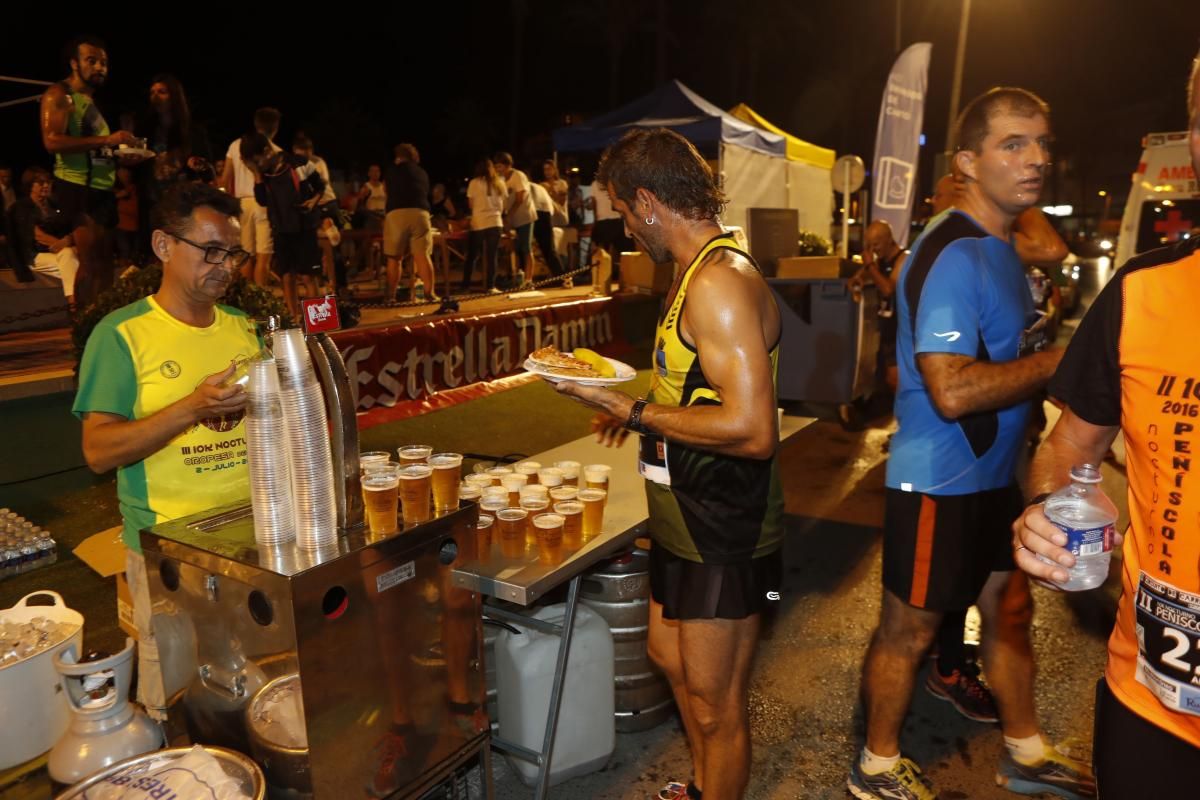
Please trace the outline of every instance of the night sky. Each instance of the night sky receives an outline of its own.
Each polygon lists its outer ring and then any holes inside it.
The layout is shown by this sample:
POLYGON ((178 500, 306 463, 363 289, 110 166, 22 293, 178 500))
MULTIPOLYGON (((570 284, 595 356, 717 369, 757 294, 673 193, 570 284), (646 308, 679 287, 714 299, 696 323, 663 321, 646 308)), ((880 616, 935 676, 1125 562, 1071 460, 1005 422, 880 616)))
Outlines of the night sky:
MULTIPOLYGON (((647 92, 662 79, 677 78, 722 108, 745 101, 770 120, 804 139, 870 160, 882 87, 895 55, 897 0, 741 0, 735 3, 710 0, 496 0, 491 3, 400 3, 388 11, 364 4, 319 4, 300 14, 235 12, 217 5, 205 16, 191 3, 187 19, 139 5, 109 16, 138 22, 102 22, 100 7, 91 6, 92 21, 75 25, 69 12, 34 14, 6 9, 0 40, 0 74, 51 80, 64 77, 60 45, 78 30, 94 31, 109 43, 110 82, 97 99, 114 127, 121 111, 140 111, 153 73, 171 71, 184 82, 195 117, 206 125, 215 152, 247 129, 255 107, 272 104, 283 111, 282 144, 299 128, 309 132, 333 170, 358 170, 387 157, 396 141, 413 141, 434 181, 467 176, 475 159, 498 149, 510 149, 528 169, 550 153, 549 131, 567 119, 599 114, 647 92)), ((1188 0, 973 0, 961 102, 996 84, 1019 85, 1040 93, 1052 105, 1059 176, 1045 202, 1079 202, 1104 187, 1123 195, 1145 132, 1185 128, 1185 74, 1200 41, 1200 14, 1188 0)), ((933 43, 922 157, 925 187, 929 186, 932 156, 944 144, 960 0, 899 0, 902 47, 921 40, 933 43)), ((0 160, 19 167, 48 160, 40 147, 35 104, 0 109, 0 160)), ((15 99, 37 91, 26 86, 0 83, 0 100, 15 99)))

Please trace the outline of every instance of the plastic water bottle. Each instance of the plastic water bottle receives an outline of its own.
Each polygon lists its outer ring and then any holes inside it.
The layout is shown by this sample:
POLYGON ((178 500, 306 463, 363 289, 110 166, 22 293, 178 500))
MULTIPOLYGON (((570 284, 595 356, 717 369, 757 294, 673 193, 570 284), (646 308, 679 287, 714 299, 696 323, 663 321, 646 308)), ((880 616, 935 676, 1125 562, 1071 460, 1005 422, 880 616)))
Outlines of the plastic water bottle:
POLYGON ((43 530, 38 541, 38 548, 40 552, 40 562, 43 567, 57 562, 57 544, 48 531, 43 530))
MULTIPOLYGON (((1071 483, 1050 495, 1046 500, 1043 508, 1045 515, 1067 535, 1068 541, 1065 548, 1076 557, 1076 565, 1069 570, 1069 579, 1064 583, 1053 583, 1057 588, 1067 591, 1086 591, 1100 586, 1107 577, 1114 535, 1114 524, 1118 515, 1115 506, 1099 487, 1101 476, 1097 466, 1090 464, 1073 466, 1070 471, 1071 483)), ((1047 563, 1055 563, 1039 555, 1047 563)))
POLYGON ((421 302, 425 300, 425 285, 422 279, 417 278, 414 285, 414 297, 416 301, 421 302))
POLYGON ((20 555, 15 540, 6 536, 0 540, 0 578, 18 574, 19 560, 20 555))

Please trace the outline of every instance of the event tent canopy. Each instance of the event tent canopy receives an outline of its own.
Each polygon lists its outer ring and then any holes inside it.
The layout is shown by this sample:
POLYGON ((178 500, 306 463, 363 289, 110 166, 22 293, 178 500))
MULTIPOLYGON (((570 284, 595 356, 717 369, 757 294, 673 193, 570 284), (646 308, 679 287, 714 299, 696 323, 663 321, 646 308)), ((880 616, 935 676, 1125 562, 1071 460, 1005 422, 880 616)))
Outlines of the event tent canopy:
POLYGON ((677 80, 671 80, 645 95, 617 109, 577 125, 555 129, 553 133, 554 149, 560 152, 596 151, 608 147, 631 128, 664 127, 676 131, 703 150, 716 151, 721 144, 734 144, 770 156, 785 157, 787 152, 785 136, 737 118, 706 100, 677 80))
POLYGON ((764 118, 746 104, 741 103, 728 111, 732 116, 770 132, 783 136, 786 142, 786 155, 789 160, 804 162, 831 171, 836 159, 836 154, 834 150, 818 146, 787 133, 764 118))

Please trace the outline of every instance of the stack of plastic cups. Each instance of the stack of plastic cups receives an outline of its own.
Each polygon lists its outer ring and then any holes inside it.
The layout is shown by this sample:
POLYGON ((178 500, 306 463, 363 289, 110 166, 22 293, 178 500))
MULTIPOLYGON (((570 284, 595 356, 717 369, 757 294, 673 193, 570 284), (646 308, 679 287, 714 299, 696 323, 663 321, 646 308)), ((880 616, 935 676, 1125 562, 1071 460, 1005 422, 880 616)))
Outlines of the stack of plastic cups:
POLYGON ((296 532, 288 452, 280 446, 284 439, 284 421, 280 401, 278 374, 274 359, 252 360, 248 365, 246 429, 250 490, 256 540, 263 545, 277 545, 294 540, 296 532))
POLYGON ((297 547, 308 551, 320 550, 336 543, 337 538, 334 475, 327 414, 322 390, 319 384, 301 330, 287 329, 274 334, 274 351, 279 379, 281 407, 284 419, 286 451, 290 459, 295 516, 297 547))

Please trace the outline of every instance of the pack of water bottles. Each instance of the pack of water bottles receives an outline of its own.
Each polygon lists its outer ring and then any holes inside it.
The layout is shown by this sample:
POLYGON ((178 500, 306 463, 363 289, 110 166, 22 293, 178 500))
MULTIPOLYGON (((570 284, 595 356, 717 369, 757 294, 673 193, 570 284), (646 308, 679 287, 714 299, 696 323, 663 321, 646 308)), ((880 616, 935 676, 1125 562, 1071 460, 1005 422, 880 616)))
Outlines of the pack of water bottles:
POLYGON ((19 514, 7 508, 0 508, 0 579, 24 573, 54 563, 57 559, 57 544, 48 531, 36 525, 19 514))

